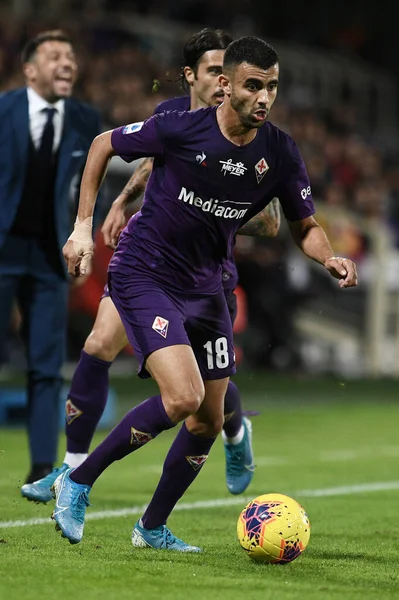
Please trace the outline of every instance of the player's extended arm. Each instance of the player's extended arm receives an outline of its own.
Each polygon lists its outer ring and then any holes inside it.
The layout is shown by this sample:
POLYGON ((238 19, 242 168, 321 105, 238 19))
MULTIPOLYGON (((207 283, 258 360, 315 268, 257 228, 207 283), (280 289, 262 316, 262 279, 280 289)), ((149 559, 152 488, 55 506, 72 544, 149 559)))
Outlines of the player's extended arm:
POLYGON ((349 259, 335 256, 329 241, 323 229, 312 216, 299 221, 289 222, 289 228, 292 236, 297 246, 310 258, 324 266, 334 278, 338 279, 340 287, 343 288, 356 286, 358 282, 355 262, 349 259))
POLYGON ((107 131, 97 136, 92 143, 88 155, 81 182, 78 212, 73 231, 63 248, 63 253, 68 269, 68 273, 76 277, 86 274, 89 268, 94 247, 92 235, 92 226, 94 209, 98 193, 106 173, 110 159, 115 155, 111 142, 112 131, 107 131))
POLYGON ((278 198, 273 198, 273 200, 261 211, 251 219, 236 232, 239 234, 249 236, 274 237, 276 236, 279 230, 281 222, 280 210, 280 206, 278 198))
POLYGON ((147 182, 152 171, 153 158, 145 158, 138 166, 121 192, 113 203, 108 213, 101 229, 104 239, 104 244, 115 250, 118 236, 126 221, 126 211, 133 202, 144 192, 147 182))

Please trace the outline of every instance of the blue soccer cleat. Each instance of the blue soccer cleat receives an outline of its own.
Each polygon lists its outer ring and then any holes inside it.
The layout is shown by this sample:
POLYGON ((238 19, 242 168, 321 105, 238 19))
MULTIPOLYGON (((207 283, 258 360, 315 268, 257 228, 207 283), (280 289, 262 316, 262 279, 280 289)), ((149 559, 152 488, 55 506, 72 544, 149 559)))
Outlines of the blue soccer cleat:
POLYGON ((52 487, 53 496, 56 500, 56 504, 51 518, 56 521, 56 530, 61 532, 63 537, 67 538, 72 545, 80 542, 83 536, 85 514, 87 506, 89 506, 89 494, 91 486, 77 483, 71 480, 69 476, 73 469, 66 469, 55 481, 52 487))
POLYGON ((244 492, 252 480, 255 466, 252 448, 252 425, 250 420, 244 417, 243 419, 244 433, 243 439, 239 443, 234 445, 224 442, 226 461, 226 482, 229 492, 236 495, 244 492))
POLYGON ((60 475, 69 468, 67 464, 63 463, 60 468, 54 468, 51 473, 41 479, 29 484, 24 484, 21 488, 21 495, 29 500, 38 503, 46 503, 53 499, 51 488, 58 476, 60 475))
POLYGON ((153 529, 145 529, 142 524, 140 519, 134 526, 132 533, 132 543, 134 547, 141 548, 148 547, 156 549, 170 550, 189 553, 197 553, 202 552, 201 548, 189 545, 174 536, 168 528, 164 524, 153 529))

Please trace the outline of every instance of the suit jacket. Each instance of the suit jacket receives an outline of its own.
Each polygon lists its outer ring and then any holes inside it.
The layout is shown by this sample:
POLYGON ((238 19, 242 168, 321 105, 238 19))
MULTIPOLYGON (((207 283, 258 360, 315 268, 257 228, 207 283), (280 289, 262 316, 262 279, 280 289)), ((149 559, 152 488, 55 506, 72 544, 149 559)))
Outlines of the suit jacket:
MULTIPOLYGON (((23 191, 29 154, 29 110, 26 87, 0 94, 0 250, 3 245, 15 218, 23 191)), ((63 130, 58 153, 58 163, 54 197, 55 224, 58 247, 60 252, 70 233, 70 208, 69 195, 73 178, 81 175, 92 140, 101 132, 99 114, 95 109, 73 98, 67 98, 65 102, 65 110, 63 130)), ((65 267, 63 258, 60 259, 65 267)))

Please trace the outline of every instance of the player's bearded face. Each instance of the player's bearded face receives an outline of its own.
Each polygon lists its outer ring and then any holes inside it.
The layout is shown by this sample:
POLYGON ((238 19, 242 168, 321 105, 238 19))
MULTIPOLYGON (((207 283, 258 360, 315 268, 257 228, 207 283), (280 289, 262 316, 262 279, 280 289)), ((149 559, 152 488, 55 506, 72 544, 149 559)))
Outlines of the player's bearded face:
POLYGON ((33 87, 37 93, 47 100, 51 102, 70 96, 73 90, 73 86, 77 77, 77 63, 71 46, 69 43, 57 41, 48 41, 41 44, 38 48, 31 62, 27 63, 24 67, 27 83, 33 87))
POLYGON ((230 100, 232 108, 237 112, 240 121, 243 126, 249 128, 258 128, 264 124, 268 118, 277 94, 278 76, 278 64, 274 65, 266 71, 247 63, 242 63, 236 67, 231 77, 230 86, 230 100))

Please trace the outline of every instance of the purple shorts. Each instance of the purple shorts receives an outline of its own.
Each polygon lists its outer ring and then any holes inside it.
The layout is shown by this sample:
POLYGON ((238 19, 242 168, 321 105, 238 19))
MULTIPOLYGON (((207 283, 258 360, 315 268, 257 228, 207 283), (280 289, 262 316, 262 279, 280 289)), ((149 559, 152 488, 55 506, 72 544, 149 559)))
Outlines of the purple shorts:
MULTIPOLYGON (((234 290, 230 290, 224 289, 224 294, 226 299, 229 312, 232 325, 234 325, 235 320, 237 315, 237 298, 234 292, 234 290)), ((108 284, 104 285, 104 291, 102 297, 101 295, 100 302, 103 298, 110 297, 110 294, 108 284)))
POLYGON ((123 322, 127 336, 139 362, 139 376, 143 378, 150 377, 145 368, 145 361, 152 352, 164 347, 182 344, 191 346, 197 361, 201 375, 204 380, 214 380, 232 376, 236 372, 235 365, 233 336, 231 319, 223 291, 216 295, 197 298, 177 296, 169 292, 149 278, 141 276, 127 278, 115 272, 109 272, 110 294, 123 322))

